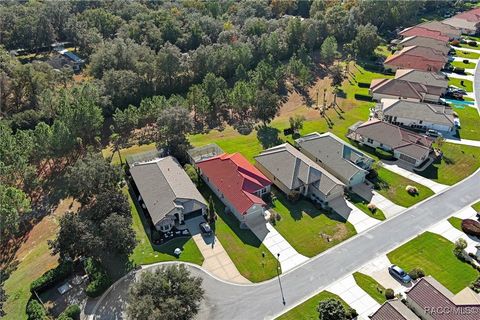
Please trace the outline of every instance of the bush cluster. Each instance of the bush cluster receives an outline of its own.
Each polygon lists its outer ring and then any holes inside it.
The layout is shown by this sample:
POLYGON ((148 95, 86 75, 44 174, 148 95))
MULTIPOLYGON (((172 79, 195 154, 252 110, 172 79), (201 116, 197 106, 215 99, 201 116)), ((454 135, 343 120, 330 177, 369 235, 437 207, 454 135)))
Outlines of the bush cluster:
POLYGON ((382 148, 377 148, 376 147, 375 152, 380 159, 387 160, 395 160, 393 153, 390 151, 383 150, 382 148))
POLYGON ((478 221, 471 219, 464 219, 461 224, 461 227, 463 231, 464 232, 468 235, 479 237, 480 237, 480 224, 478 221))
POLYGON ((42 320, 46 319, 46 312, 43 306, 35 299, 31 299, 27 304, 26 308, 26 312, 28 320, 42 320))
POLYGON ((68 306, 61 314, 57 320, 71 320, 69 319, 75 320, 79 320, 80 318, 81 309, 80 308, 77 304, 73 304, 73 305, 68 306))
POLYGON ((409 276, 410 276, 412 280, 416 280, 425 276, 425 273, 423 269, 418 267, 413 269, 409 272, 409 276))
POLYGON ((33 294, 34 291, 39 292, 44 290, 53 286, 59 282, 67 278, 73 271, 73 263, 68 261, 69 262, 63 262, 59 264, 56 268, 49 270, 42 275, 31 283, 30 290, 33 294))
POLYGON ((480 293, 480 278, 479 276, 476 280, 471 283, 469 287, 474 291, 477 293, 480 293))
POLYGON ((385 291, 385 295, 386 299, 390 300, 391 299, 395 298, 395 294, 393 289, 389 288, 388 287, 385 291))
POLYGON ((100 295, 111 285, 112 281, 103 267, 100 262, 92 258, 85 259, 84 268, 90 279, 90 283, 87 286, 85 290, 87 296, 94 298, 100 295))

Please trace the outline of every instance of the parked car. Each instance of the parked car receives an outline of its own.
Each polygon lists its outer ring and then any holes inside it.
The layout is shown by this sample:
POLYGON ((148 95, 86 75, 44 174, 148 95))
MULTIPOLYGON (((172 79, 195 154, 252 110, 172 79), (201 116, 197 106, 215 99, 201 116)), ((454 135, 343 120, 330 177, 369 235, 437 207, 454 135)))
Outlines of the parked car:
POLYGON ((212 235, 212 230, 210 226, 207 222, 203 222, 199 224, 200 229, 202 234, 207 235, 212 235))
POLYGON ((410 276, 402 269, 399 267, 395 265, 393 265, 388 268, 390 275, 403 283, 407 284, 411 282, 412 280, 410 276))
POLYGON ((426 135, 430 137, 436 138, 438 137, 442 137, 442 134, 439 132, 435 130, 431 129, 430 129, 426 131, 426 135))

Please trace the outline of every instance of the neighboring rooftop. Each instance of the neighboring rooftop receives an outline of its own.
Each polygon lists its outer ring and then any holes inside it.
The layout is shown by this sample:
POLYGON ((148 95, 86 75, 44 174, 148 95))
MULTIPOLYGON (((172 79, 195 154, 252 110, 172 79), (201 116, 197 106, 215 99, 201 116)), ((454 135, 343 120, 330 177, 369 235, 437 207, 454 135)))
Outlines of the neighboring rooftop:
POLYGON ((431 86, 444 88, 448 88, 448 81, 447 77, 443 74, 434 72, 417 70, 413 69, 398 69, 395 75, 395 79, 409 81, 409 82, 418 83, 427 86, 431 86))
POLYGON ((421 27, 429 30, 442 32, 440 33, 447 35, 451 38, 458 38, 460 37, 462 33, 460 29, 444 23, 440 21, 432 20, 434 21, 428 21, 417 25, 417 27, 421 27))
POLYGON ((444 55, 448 55, 451 48, 448 43, 448 42, 432 38, 417 36, 411 36, 405 38, 397 43, 403 47, 415 46, 426 47, 430 48, 436 51, 440 52, 444 55))
POLYGON ((359 150, 348 144, 333 134, 329 132, 321 134, 314 132, 295 140, 298 146, 326 165, 341 181, 348 182, 355 175, 360 172, 367 172, 355 163, 361 163, 363 158, 366 161, 374 161, 359 150))
POLYGON ((464 20, 472 22, 479 23, 480 21, 480 8, 476 8, 471 10, 463 12, 458 14, 451 18, 455 18, 464 20))
POLYGON ((217 187, 224 196, 240 214, 245 214, 248 209, 254 204, 265 205, 264 201, 253 193, 271 184, 271 181, 266 177, 246 159, 239 153, 230 154, 224 153, 196 163, 202 172, 209 180, 213 184, 217 187))
POLYGON ((428 95, 441 96, 444 92, 445 88, 436 87, 408 81, 397 79, 373 79, 370 86, 371 93, 384 94, 400 98, 412 98, 416 99, 423 100, 428 93, 428 95))
POLYGON ((449 106, 427 103, 407 101, 408 100, 389 99, 385 99, 381 99, 381 108, 384 115, 391 115, 402 118, 422 120, 427 122, 449 126, 453 126, 455 122, 454 123, 453 109, 449 106))
POLYGON ((130 167, 130 172, 146 206, 154 224, 160 221, 177 206, 181 206, 181 200, 187 200, 192 199, 206 205, 206 202, 186 173, 174 157, 168 157, 157 159, 147 162, 134 163, 130 167))
POLYGON ((408 28, 407 28, 401 31, 399 34, 405 37, 414 36, 419 36, 437 39, 437 40, 441 40, 447 42, 449 41, 450 37, 438 31, 431 30, 424 28, 416 26, 408 28))
POLYGON ((355 135, 357 134, 365 138, 369 138, 374 140, 415 159, 421 159, 430 153, 433 140, 426 137, 392 124, 375 119, 373 119, 363 123, 354 125, 350 129, 355 135))
POLYGON ((406 305, 401 302, 401 300, 396 299, 387 301, 375 312, 370 316, 370 319, 375 320, 420 320, 420 318, 413 313, 406 305))
POLYGON ((318 182, 317 188, 324 194, 327 195, 338 185, 343 185, 343 183, 313 161, 289 143, 286 143, 263 151, 260 155, 256 156, 255 160, 270 172, 278 180, 291 190, 295 189, 305 184, 307 185, 313 183, 318 182))

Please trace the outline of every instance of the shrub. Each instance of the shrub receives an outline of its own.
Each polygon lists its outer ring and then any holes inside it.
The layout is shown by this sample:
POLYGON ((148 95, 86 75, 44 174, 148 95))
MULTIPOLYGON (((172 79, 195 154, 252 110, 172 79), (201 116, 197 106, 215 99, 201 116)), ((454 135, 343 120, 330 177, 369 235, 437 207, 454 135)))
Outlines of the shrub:
POLYGON ((33 299, 31 299, 27 304, 26 308, 27 318, 30 320, 42 320, 46 319, 46 312, 44 308, 37 300, 33 299))
POLYGON ((467 43, 471 46, 475 46, 476 47, 477 46, 477 42, 475 41, 470 41, 467 43))
POLYGON ((381 148, 377 148, 376 147, 375 152, 380 159, 387 160, 395 160, 395 158, 393 154, 393 152, 384 150, 381 148))
POLYGON ((79 306, 76 304, 74 304, 69 306, 61 313, 60 317, 64 316, 67 320, 69 318, 75 320, 79 320, 81 311, 79 306))
POLYGON ((349 306, 346 310, 346 317, 349 319, 356 319, 354 318, 358 317, 358 313, 357 313, 356 309, 354 309, 350 307, 349 306))
POLYGON ((458 46, 460 43, 461 42, 457 40, 453 40, 452 42, 451 40, 451 45, 456 46, 458 46))
POLYGON ((390 288, 387 288, 385 291, 385 295, 386 299, 390 300, 391 299, 395 298, 394 290, 390 288))
POLYGON ((464 250, 467 246, 467 243, 465 239, 459 238, 455 243, 455 247, 453 251, 455 255, 456 256, 463 261, 466 261, 466 259, 464 255, 464 250))
POLYGON ((100 295, 111 285, 112 281, 101 264, 96 260, 92 258, 85 259, 84 268, 90 279, 90 282, 87 286, 85 290, 87 296, 94 298, 100 295))
POLYGON ((30 290, 32 293, 35 291, 39 292, 46 289, 51 287, 57 283, 67 278, 73 271, 73 263, 68 261, 69 262, 64 262, 60 263, 57 267, 46 272, 41 276, 32 282, 30 286, 30 290))
POLYGON ((465 73, 465 68, 457 67, 456 66, 453 70, 454 73, 463 74, 465 73))
POLYGON ((418 280, 416 279, 421 278, 425 276, 425 274, 424 270, 418 267, 413 269, 409 272, 409 276, 414 280, 418 280))
POLYGON ((480 278, 479 276, 476 280, 471 283, 469 287, 474 291, 477 293, 480 293, 480 278))
POLYGON ((471 219, 464 219, 461 224, 461 227, 463 231, 464 232, 468 235, 479 237, 480 237, 480 224, 478 221, 471 219))
POLYGON ((410 195, 416 195, 418 194, 418 190, 415 186, 407 185, 405 189, 410 195))
POLYGON ((367 208, 368 208, 370 212, 375 213, 377 210, 377 208, 375 204, 371 203, 370 202, 367 206, 367 208))

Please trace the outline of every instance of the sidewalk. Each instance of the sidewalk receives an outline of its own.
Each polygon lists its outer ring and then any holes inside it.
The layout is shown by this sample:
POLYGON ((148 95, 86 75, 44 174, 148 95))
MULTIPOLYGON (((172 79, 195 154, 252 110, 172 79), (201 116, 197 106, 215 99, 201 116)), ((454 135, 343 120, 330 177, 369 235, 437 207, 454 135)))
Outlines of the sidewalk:
POLYGON ((333 210, 343 217, 354 226, 355 230, 359 233, 363 232, 364 230, 368 229, 377 224, 380 223, 380 220, 372 218, 365 213, 359 209, 352 203, 346 200, 342 196, 330 202, 330 205, 333 210))
MULTIPOLYGON (((279 261, 282 269, 282 273, 288 271, 308 260, 309 258, 298 253, 278 231, 262 217, 260 219, 253 221, 249 224, 251 230, 262 242, 267 248, 279 261), (278 259, 278 254, 280 255, 278 259)), ((269 212, 267 211, 267 215, 269 216, 269 212)))
POLYGON ((366 200, 374 204, 381 210, 382 210, 386 218, 389 218, 396 215, 401 212, 407 208, 397 205, 374 190, 369 186, 364 183, 354 186, 353 186, 352 190, 366 200))
POLYGON ((358 319, 370 319, 367 317, 377 310, 381 305, 371 297, 362 289, 358 286, 355 280, 351 274, 343 279, 338 281, 331 285, 326 288, 325 290, 335 294, 341 298, 352 308, 356 310, 359 315, 358 319))
POLYGON ((480 53, 480 47, 479 49, 475 49, 459 47, 453 46, 451 45, 452 48, 456 50, 467 52, 469 52, 480 53))
POLYGON ((445 139, 445 143, 446 142, 457 144, 472 146, 476 147, 480 147, 480 141, 476 140, 458 139, 445 139))
POLYGON ((449 186, 438 183, 426 178, 419 175, 406 169, 402 168, 395 164, 390 164, 382 163, 382 166, 389 170, 394 172, 402 176, 429 188, 436 193, 440 192, 444 190, 449 187, 449 186))

